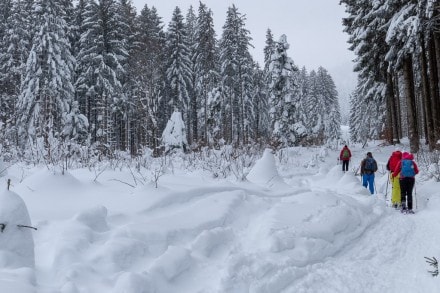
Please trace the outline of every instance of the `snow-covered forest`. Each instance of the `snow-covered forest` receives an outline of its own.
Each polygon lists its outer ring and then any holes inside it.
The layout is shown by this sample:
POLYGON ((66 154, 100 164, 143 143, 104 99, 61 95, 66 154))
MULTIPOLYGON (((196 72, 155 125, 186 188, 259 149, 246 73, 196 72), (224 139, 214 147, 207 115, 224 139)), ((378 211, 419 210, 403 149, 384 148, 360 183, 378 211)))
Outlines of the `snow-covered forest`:
POLYGON ((350 121, 352 140, 365 141, 372 138, 381 138, 393 143, 399 142, 402 137, 409 137, 412 152, 419 151, 421 138, 425 139, 431 150, 439 147, 440 135, 440 104, 439 77, 440 43, 439 2, 434 0, 392 1, 388 0, 370 1, 362 1, 342 0, 348 15, 344 20, 345 31, 350 35, 351 48, 357 56, 355 69, 359 75, 358 84, 351 101, 351 114, 350 121))
POLYGON ((268 27, 267 34, 264 65, 256 64, 249 51, 253 39, 246 27, 246 17, 233 4, 226 12, 227 16, 221 32, 215 32, 211 10, 200 1, 199 7, 183 11, 176 7, 166 29, 156 9, 147 5, 138 14, 131 2, 126 0, 84 0, 78 1, 44 0, 0 0, 0 7, 0 126, 2 153, 5 157, 32 161, 57 162, 70 158, 80 162, 97 155, 100 159, 124 153, 135 157, 151 151, 155 157, 168 148, 162 139, 168 121, 174 112, 181 113, 185 129, 185 151, 197 150, 203 147, 218 147, 229 145, 240 148, 251 144, 281 146, 320 144, 338 139, 341 119, 336 88, 331 77, 325 68, 309 71, 305 68, 299 69, 287 53, 289 45, 286 35, 274 37, 268 27))
POLYGON ((212 10, 202 2, 184 12, 176 6, 169 23, 165 24, 155 8, 147 5, 138 13, 130 0, 0 0, 0 291, 18 293, 170 293, 225 293, 370 292, 412 293, 439 292, 438 265, 440 234, 440 161, 438 149, 440 138, 440 66, 439 5, 437 0, 341 0, 348 14, 341 22, 356 56, 355 69, 360 78, 351 99, 350 126, 342 125, 337 89, 330 74, 323 66, 313 70, 298 67, 289 53, 288 33, 274 36, 269 27, 265 33, 264 64, 258 64, 251 55, 252 37, 246 26, 246 14, 231 4, 221 31, 214 31, 212 10), (392 207, 387 159, 397 150, 414 152, 419 170, 414 186, 414 214, 404 214, 392 207), (377 166, 372 194, 359 181, 360 165, 368 151, 374 156, 377 166), (341 171, 340 148, 346 144, 351 148, 350 170, 341 171))

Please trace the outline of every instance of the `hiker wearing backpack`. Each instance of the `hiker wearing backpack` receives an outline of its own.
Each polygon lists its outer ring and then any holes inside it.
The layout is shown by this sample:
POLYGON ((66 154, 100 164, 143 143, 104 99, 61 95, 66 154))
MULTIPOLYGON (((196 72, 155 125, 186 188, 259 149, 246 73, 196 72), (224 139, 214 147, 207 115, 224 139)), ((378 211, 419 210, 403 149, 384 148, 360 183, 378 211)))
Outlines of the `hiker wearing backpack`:
POLYGON ((390 173, 390 178, 392 189, 391 202, 393 207, 395 208, 399 208, 401 204, 401 193, 400 186, 399 173, 396 173, 396 176, 393 176, 393 173, 401 159, 402 159, 402 152, 399 150, 395 150, 392 154, 389 159, 386 166, 387 169, 390 173))
POLYGON ((375 159, 373 157, 371 152, 368 152, 366 158, 362 160, 361 165, 361 173, 363 185, 365 188, 369 188, 371 194, 374 194, 374 180, 375 176, 374 174, 377 170, 377 163, 375 159))
POLYGON ((347 145, 345 145, 341 151, 340 154, 339 158, 342 162, 342 171, 344 172, 348 171, 349 163, 349 162, 351 158, 351 152, 347 145))
POLYGON ((405 152, 402 155, 402 159, 397 165, 393 173, 393 176, 396 177, 398 176, 400 181, 401 195, 401 211, 403 212, 414 213, 412 207, 413 209, 412 198, 412 192, 415 182, 415 176, 419 171, 417 165, 414 161, 414 157, 411 153, 405 152))

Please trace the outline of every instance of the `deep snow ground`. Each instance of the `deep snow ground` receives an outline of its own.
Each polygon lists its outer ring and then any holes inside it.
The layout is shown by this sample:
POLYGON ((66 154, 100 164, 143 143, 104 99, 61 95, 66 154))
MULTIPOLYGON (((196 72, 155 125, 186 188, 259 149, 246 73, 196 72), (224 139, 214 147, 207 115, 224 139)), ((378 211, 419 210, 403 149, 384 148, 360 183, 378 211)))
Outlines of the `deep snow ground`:
POLYGON ((343 174, 336 160, 339 150, 297 148, 290 150, 281 161, 267 152, 252 169, 247 182, 212 178, 208 172, 182 170, 176 165, 174 171, 160 178, 158 189, 152 184, 134 186, 132 175, 126 170, 107 170, 94 181, 96 175, 88 170, 72 170, 66 175, 55 174, 48 169, 13 166, 8 170, 8 177, 12 178, 14 191, 25 200, 33 225, 39 229, 33 232, 35 247, 35 268, 0 267, 0 288, 7 288, 9 292, 67 293, 88 292, 140 293, 145 292, 415 292, 440 292, 440 279, 430 276, 424 257, 440 257, 440 183, 418 180, 416 185, 417 205, 416 215, 404 215, 387 206, 384 194, 390 192, 384 167, 394 147, 378 147, 372 143, 366 150, 352 145, 353 158, 350 172, 343 174), (370 195, 353 173, 367 151, 371 151, 381 166, 376 178, 377 195, 370 195))

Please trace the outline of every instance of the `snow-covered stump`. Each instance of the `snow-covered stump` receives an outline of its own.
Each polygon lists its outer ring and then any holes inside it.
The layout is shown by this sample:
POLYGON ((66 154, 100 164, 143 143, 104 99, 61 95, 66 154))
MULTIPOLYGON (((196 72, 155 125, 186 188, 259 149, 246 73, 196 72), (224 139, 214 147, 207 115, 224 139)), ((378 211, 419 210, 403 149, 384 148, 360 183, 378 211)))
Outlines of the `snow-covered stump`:
POLYGON ((9 190, 7 190, 0 194, 0 270, 5 268, 10 269, 15 269, 24 267, 35 268, 34 243, 32 232, 34 228, 31 227, 31 220, 26 206, 22 198, 17 194, 9 190))

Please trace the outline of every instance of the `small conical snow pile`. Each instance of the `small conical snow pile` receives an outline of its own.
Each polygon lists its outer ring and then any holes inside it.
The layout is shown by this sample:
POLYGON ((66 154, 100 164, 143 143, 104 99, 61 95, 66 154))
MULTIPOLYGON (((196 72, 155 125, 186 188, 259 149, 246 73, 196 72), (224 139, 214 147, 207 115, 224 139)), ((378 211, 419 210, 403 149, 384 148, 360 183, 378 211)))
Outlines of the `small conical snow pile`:
POLYGON ((6 189, 0 196, 0 268, 13 268, 28 267, 33 268, 35 264, 34 249, 34 242, 31 228, 30 228, 20 226, 32 226, 27 208, 21 197, 17 194, 6 189))
POLYGON ((277 170, 274 157, 271 149, 266 149, 263 154, 262 158, 256 161, 256 163, 251 170, 247 176, 247 179, 251 182, 265 187, 274 188, 287 188, 289 187, 283 180, 280 176, 277 170))
POLYGON ((167 123, 166 127, 162 135, 162 142, 165 147, 165 151, 176 148, 185 149, 187 143, 185 131, 185 126, 183 121, 181 112, 175 111, 172 115, 170 119, 167 123))

